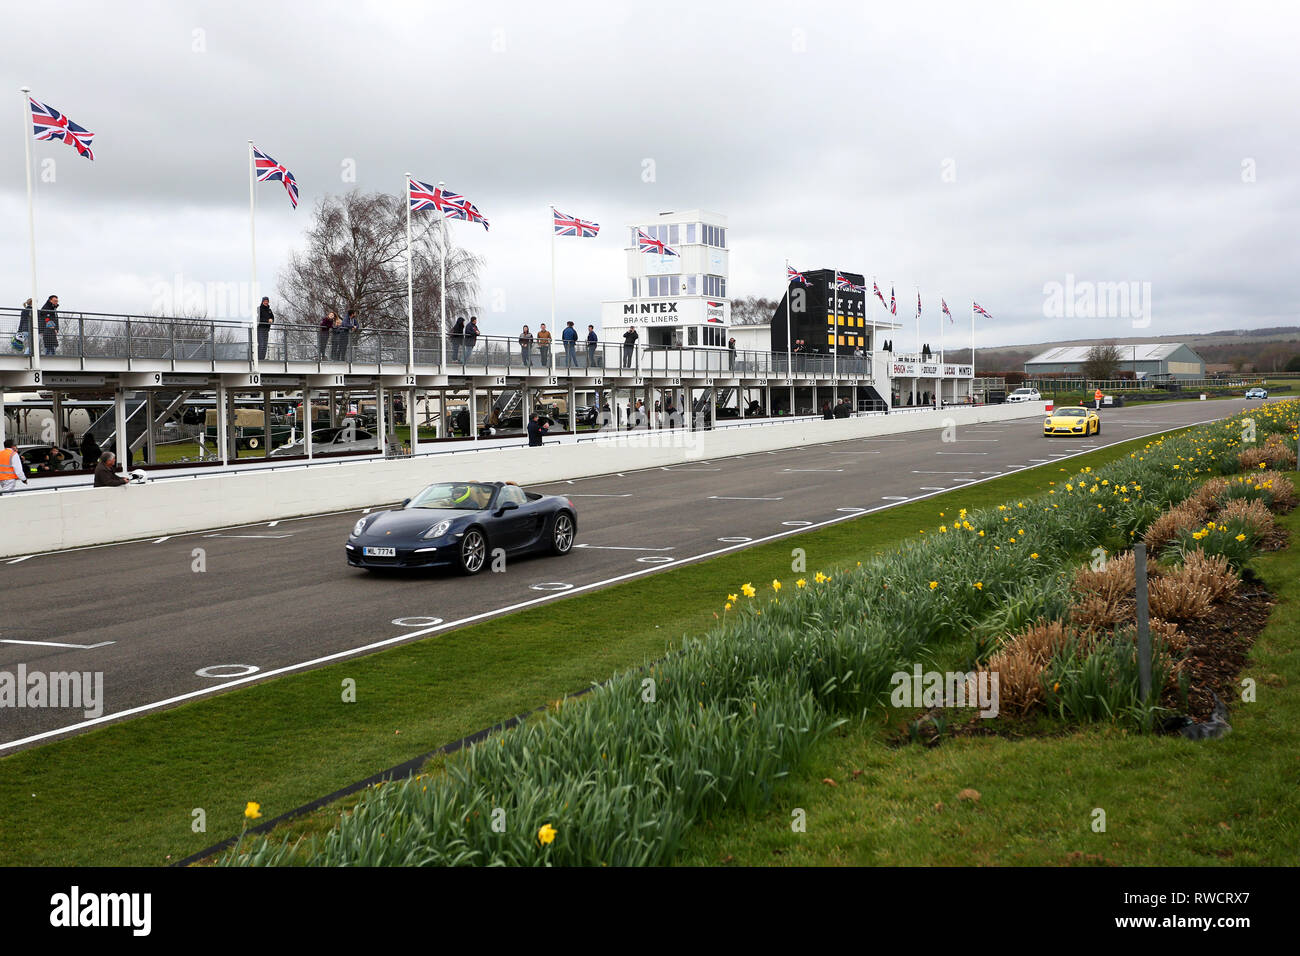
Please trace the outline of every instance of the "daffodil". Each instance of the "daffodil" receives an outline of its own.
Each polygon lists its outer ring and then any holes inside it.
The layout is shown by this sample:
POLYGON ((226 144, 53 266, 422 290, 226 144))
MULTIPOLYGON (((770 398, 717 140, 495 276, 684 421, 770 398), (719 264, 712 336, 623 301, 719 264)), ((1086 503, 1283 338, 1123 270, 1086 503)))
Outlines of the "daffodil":
POLYGON ((800 578, 795 582, 797 588, 802 589, 806 587, 806 579, 800 578))
POLYGON ((246 805, 244 812, 244 816, 249 819, 257 819, 261 817, 260 804, 256 802, 249 801, 246 805))
POLYGON ((771 586, 774 592, 779 592, 782 586, 780 581, 778 579, 774 579, 771 586))
POLYGON ((742 585, 742 592, 746 597, 751 598, 756 595, 756 590, 751 583, 747 582, 742 585))
POLYGON ((551 844, 554 840, 557 833, 556 829, 548 823, 542 826, 539 830, 537 836, 540 843, 545 846, 551 844))

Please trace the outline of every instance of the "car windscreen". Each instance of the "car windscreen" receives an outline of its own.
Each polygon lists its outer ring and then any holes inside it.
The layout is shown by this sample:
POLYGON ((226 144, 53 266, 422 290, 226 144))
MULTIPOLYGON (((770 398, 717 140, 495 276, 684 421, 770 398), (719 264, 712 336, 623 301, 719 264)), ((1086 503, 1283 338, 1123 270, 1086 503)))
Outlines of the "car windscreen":
POLYGON ((445 510, 479 510, 487 508, 496 489, 494 485, 472 482, 453 483, 437 483, 426 488, 409 502, 408 509, 419 508, 445 510))
POLYGON ((1079 408, 1068 408, 1059 410, 1054 414, 1058 417, 1082 417, 1087 415, 1086 410, 1079 408))

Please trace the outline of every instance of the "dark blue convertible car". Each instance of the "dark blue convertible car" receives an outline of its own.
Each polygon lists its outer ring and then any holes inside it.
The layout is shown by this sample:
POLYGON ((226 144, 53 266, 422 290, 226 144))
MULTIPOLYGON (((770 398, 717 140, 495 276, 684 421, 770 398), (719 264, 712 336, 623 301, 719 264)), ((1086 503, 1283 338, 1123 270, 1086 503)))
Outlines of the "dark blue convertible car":
POLYGON ((356 522, 345 548, 349 565, 368 569, 425 567, 439 565, 455 565, 463 574, 477 574, 489 562, 496 548, 510 555, 539 550, 564 556, 573 548, 576 534, 576 511, 570 499, 527 492, 512 482, 441 482, 428 486, 398 509, 365 515, 356 522))

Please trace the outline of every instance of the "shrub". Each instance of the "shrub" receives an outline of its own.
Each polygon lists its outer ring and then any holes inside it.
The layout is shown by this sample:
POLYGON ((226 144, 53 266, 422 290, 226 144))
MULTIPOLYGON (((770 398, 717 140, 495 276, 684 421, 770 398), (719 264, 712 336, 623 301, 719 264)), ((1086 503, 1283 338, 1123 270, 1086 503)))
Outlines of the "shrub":
POLYGON ((1296 453, 1290 442, 1283 439, 1279 434, 1269 434, 1262 445, 1243 450, 1239 457, 1239 469, 1248 472, 1259 470, 1261 465, 1276 469, 1294 469, 1296 465, 1296 453))
POLYGON ((1212 593, 1208 587, 1182 578, 1167 576, 1149 580, 1149 604, 1152 615, 1165 620, 1185 623, 1201 619, 1209 614, 1213 603, 1212 593))
POLYGON ((1075 631, 1061 621, 1039 621, 1024 631, 1009 638, 1001 650, 990 659, 984 670, 999 674, 999 712, 1023 716, 1045 701, 1041 672, 1054 654, 1071 640, 1082 640, 1075 631))
POLYGON ((1164 575, 1160 581, 1162 585, 1169 581, 1182 581, 1192 586, 1204 589, 1213 603, 1217 603, 1225 597, 1235 595, 1240 586, 1240 578, 1230 567, 1226 558, 1220 555, 1208 555, 1202 550, 1198 549, 1187 554, 1181 567, 1164 575))
POLYGON ((1185 562, 1188 555, 1198 550, 1202 551, 1207 555, 1222 555, 1233 569, 1240 569, 1255 555, 1259 539, 1249 524, 1243 519, 1236 518, 1218 522, 1211 518, 1200 530, 1180 530, 1169 547, 1168 552, 1179 556, 1185 562))
POLYGON ((1141 701, 1135 637, 1135 629, 1123 629, 1099 638, 1083 640, 1073 636, 1055 653, 1042 672, 1043 689, 1049 710, 1066 719, 1083 722, 1111 721, 1148 728, 1158 707, 1159 690, 1166 684, 1173 665, 1167 646, 1153 634, 1152 641, 1152 695, 1145 705, 1141 701))
MULTIPOLYGON (((1204 524, 1210 506, 1202 500, 1199 492, 1186 501, 1164 513, 1149 526, 1143 538, 1151 554, 1157 554, 1182 533, 1199 527, 1204 524)), ((1204 484, 1203 488, 1222 479, 1212 479, 1204 484)))
POLYGON ((1272 513, 1262 502, 1237 500, 1228 502, 1220 513, 1219 518, 1226 523, 1232 521, 1241 521, 1252 530, 1262 544, 1268 547, 1277 547, 1283 543, 1284 537, 1276 527, 1272 513))

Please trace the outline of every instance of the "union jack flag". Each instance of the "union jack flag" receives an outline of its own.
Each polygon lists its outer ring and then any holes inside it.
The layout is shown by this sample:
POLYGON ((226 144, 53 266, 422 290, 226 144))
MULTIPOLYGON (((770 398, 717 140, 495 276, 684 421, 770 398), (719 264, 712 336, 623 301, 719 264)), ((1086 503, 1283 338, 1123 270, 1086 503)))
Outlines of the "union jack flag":
POLYGON ((284 166, 278 163, 268 155, 254 147, 254 157, 257 182, 282 181, 294 209, 298 206, 298 185, 291 172, 284 166))
POLYGON ((917 316, 919 319, 922 315, 922 307, 921 298, 918 290, 917 307, 917 316))
POLYGON ((893 288, 891 285, 891 293, 889 307, 891 314, 896 316, 897 314, 896 302, 893 288))
POLYGON ((835 286, 837 290, 852 292, 860 292, 864 291, 864 287, 858 286, 846 277, 836 272, 836 281, 835 286))
POLYGON ((489 228, 489 223, 482 215, 474 204, 460 195, 452 193, 443 189, 435 189, 433 204, 448 218, 480 223, 484 226, 486 232, 489 228))
POLYGON ((881 302, 883 307, 888 307, 884 299, 883 294, 880 289, 878 285, 873 281, 874 293, 878 298, 881 302))
POLYGON ((595 237, 599 230, 599 224, 566 215, 552 208, 555 235, 585 238, 595 237))
POLYGON ((805 286, 809 286, 809 282, 803 274, 792 267, 787 266, 787 275, 788 283, 793 282, 799 282, 805 286))
POLYGON ((408 198, 411 211, 418 211, 430 208, 438 208, 439 199, 438 190, 434 187, 411 178, 408 183, 408 198))
POLYGON ((973 302, 973 308, 976 313, 985 317, 992 318, 992 316, 982 307, 977 303, 973 302))
POLYGON ((95 134, 69 119, 57 110, 28 97, 31 107, 35 138, 39 141, 59 141, 76 148, 79 154, 92 161, 94 159, 91 142, 95 134))
POLYGON ((662 255, 671 255, 676 256, 678 254, 663 242, 647 234, 644 230, 638 229, 638 243, 639 251, 656 253, 662 255))
POLYGON ((944 315, 947 315, 951 323, 953 322, 953 318, 945 300, 941 299, 941 308, 944 315))

